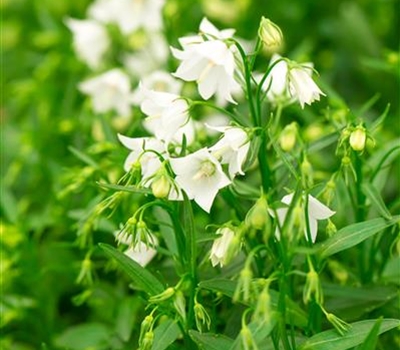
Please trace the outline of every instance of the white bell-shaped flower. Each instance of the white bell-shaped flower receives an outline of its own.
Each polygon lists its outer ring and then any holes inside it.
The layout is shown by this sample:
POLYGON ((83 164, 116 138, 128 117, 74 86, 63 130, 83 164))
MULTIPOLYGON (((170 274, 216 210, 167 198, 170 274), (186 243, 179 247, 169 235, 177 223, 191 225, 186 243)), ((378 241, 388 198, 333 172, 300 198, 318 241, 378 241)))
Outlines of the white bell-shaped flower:
POLYGON ((118 133, 118 138, 123 145, 132 152, 127 157, 124 164, 124 169, 126 172, 130 171, 137 162, 140 163, 142 179, 146 180, 151 177, 160 169, 161 163, 158 154, 165 155, 166 157, 165 145, 163 142, 155 138, 146 137, 136 138, 132 138, 119 134, 118 133))
POLYGON ((313 63, 305 63, 299 64, 295 62, 284 59, 279 54, 273 54, 270 65, 274 64, 262 87, 263 90, 267 90, 267 99, 274 104, 286 104, 298 101, 303 109, 305 104, 310 104, 316 100, 319 100, 320 95, 325 95, 312 79, 313 67, 313 63))
POLYGON ((213 267, 220 264, 221 268, 228 263, 232 255, 230 253, 232 249, 231 249, 235 239, 235 232, 228 227, 219 228, 216 233, 219 235, 219 238, 215 239, 211 249, 210 258, 213 267))
POLYGON ((162 8, 164 4, 165 0, 97 0, 88 8, 88 13, 91 18, 103 23, 112 23, 117 25, 123 34, 129 34, 140 28, 151 31, 156 31, 162 29, 162 8))
POLYGON ((187 140, 191 142, 194 136, 194 130, 191 126, 191 123, 189 115, 189 107, 186 100, 177 95, 165 92, 160 92, 149 90, 142 86, 141 88, 144 98, 140 106, 143 113, 148 116, 143 123, 146 129, 153 133, 157 139, 165 141, 168 144, 173 140, 179 143, 182 139, 183 133, 185 133, 187 140))
POLYGON ((88 95, 92 98, 92 103, 94 111, 98 113, 103 113, 115 110, 120 116, 129 116, 131 109, 131 102, 132 96, 129 76, 127 75, 119 69, 112 69, 112 70, 80 83, 78 87, 80 91, 88 95))
POLYGON ((244 175, 242 168, 242 166, 247 156, 250 146, 249 138, 247 132, 239 127, 234 127, 230 126, 226 127, 213 127, 209 126, 210 129, 213 129, 224 133, 223 137, 213 146, 209 149, 215 157, 219 159, 222 164, 228 164, 229 177, 234 178, 237 174, 244 175))
POLYGON ((196 81, 198 85, 198 89, 199 93, 203 99, 207 100, 216 94, 218 100, 224 100, 232 103, 236 103, 231 94, 241 89, 239 85, 234 79, 235 67, 235 63, 234 54, 227 44, 219 40, 212 40, 203 42, 185 45, 183 51, 171 47, 173 55, 178 59, 182 61, 174 75, 179 78, 186 81, 196 81))
POLYGON ((223 171, 220 163, 209 152, 205 147, 196 152, 181 158, 170 159, 172 169, 176 175, 175 181, 186 193, 190 199, 194 199, 197 204, 206 212, 210 212, 212 204, 218 192, 222 188, 232 183, 223 171))
POLYGON ((67 26, 73 33, 73 47, 78 57, 88 65, 91 69, 95 69, 99 68, 102 62, 104 55, 110 47, 110 40, 105 29, 102 24, 90 19, 82 20, 68 18, 64 21, 67 26))
MULTIPOLYGON (((335 214, 335 211, 330 210, 329 208, 312 196, 308 194, 308 208, 307 213, 311 239, 314 244, 316 240, 318 228, 318 220, 324 220, 329 218, 335 214)), ((288 212, 288 208, 280 208, 276 210, 278 218, 279 223, 282 228, 288 212)), ((291 205, 294 195, 294 193, 287 195, 283 197, 281 201, 285 204, 289 206, 291 205)), ((308 239, 307 228, 306 224, 304 222, 304 232, 306 239, 308 239)), ((278 240, 280 239, 280 232, 278 228, 275 233, 275 235, 278 240)), ((270 209, 269 212, 274 217, 274 212, 270 209)))

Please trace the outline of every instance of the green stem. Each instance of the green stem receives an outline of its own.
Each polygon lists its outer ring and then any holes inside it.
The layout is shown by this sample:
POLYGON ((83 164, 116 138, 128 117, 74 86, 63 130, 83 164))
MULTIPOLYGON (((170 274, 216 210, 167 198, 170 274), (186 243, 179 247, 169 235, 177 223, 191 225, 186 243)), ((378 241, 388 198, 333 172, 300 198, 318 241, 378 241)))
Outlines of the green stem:
POLYGON ((204 101, 192 101, 190 105, 192 107, 199 106, 205 106, 216 110, 223 114, 224 114, 230 117, 237 123, 240 125, 243 125, 243 121, 238 118, 235 114, 223 108, 217 106, 211 103, 204 101))
MULTIPOLYGON (((362 170, 362 161, 359 154, 355 153, 355 162, 354 167, 355 165, 356 179, 355 187, 356 195, 356 206, 355 210, 356 216, 356 221, 361 222, 365 220, 365 202, 366 198, 362 190, 363 175, 362 170)), ((367 246, 366 247, 366 242, 364 242, 358 246, 359 269, 361 282, 365 282, 367 278, 366 269, 367 271, 366 262, 366 254, 367 254, 366 250, 367 246)))
POLYGON ((259 123, 259 119, 257 115, 257 112, 254 105, 251 82, 251 77, 250 64, 248 60, 248 58, 245 52, 241 46, 237 41, 234 41, 235 44, 240 54, 243 61, 245 73, 246 91, 246 96, 249 103, 249 105, 251 117, 253 121, 254 126, 260 126, 259 123))
POLYGON ((264 193, 268 193, 269 190, 272 186, 271 171, 268 163, 267 156, 267 138, 266 133, 267 132, 263 131, 260 137, 261 137, 261 143, 260 148, 258 154, 258 158, 260 170, 262 188, 264 193))

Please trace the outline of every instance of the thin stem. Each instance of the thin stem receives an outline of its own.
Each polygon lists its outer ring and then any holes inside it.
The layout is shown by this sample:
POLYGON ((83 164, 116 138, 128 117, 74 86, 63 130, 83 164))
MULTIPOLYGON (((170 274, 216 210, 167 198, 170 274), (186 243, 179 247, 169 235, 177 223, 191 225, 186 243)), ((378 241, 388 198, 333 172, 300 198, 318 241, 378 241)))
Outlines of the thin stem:
POLYGON ((225 114, 230 117, 236 122, 240 125, 244 126, 243 123, 243 121, 238 118, 235 114, 225 109, 208 102, 204 101, 192 101, 191 103, 191 107, 199 106, 200 105, 208 107, 216 110, 220 112, 221 113, 225 114))
POLYGON ((267 158, 267 136, 265 131, 260 134, 261 142, 260 148, 258 154, 258 158, 260 169, 261 180, 263 191, 264 193, 268 193, 270 188, 272 187, 271 171, 269 165, 267 158))
POLYGON ((251 76, 250 63, 248 62, 248 58, 245 52, 241 46, 237 41, 233 40, 234 43, 238 50, 243 61, 245 72, 246 92, 246 96, 249 103, 250 112, 253 122, 254 126, 260 126, 258 118, 256 109, 255 109, 252 91, 251 80, 252 74, 251 76))

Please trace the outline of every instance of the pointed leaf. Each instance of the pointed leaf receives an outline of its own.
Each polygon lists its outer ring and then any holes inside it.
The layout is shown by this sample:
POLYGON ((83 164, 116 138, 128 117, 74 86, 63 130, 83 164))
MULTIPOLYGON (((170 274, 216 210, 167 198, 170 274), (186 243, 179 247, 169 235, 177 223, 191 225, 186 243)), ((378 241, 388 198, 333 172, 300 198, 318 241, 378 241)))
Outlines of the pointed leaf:
POLYGON ((96 169, 100 168, 99 167, 98 163, 92 158, 81 151, 72 146, 69 146, 68 149, 79 159, 83 162, 91 166, 96 169))
POLYGON ((134 186, 125 186, 113 184, 109 184, 101 182, 97 182, 97 184, 101 187, 112 190, 117 191, 127 192, 134 193, 150 194, 152 193, 150 189, 143 188, 139 188, 134 186))
POLYGON ((324 242, 317 246, 316 249, 320 252, 322 258, 325 258, 354 246, 365 240, 386 228, 400 221, 400 216, 396 216, 390 220, 386 220, 382 218, 378 218, 350 225, 340 230, 335 234, 324 242))
POLYGON ((379 318, 376 322, 366 338, 365 339, 363 343, 356 349, 358 350, 372 350, 376 349, 376 346, 382 321, 383 318, 379 318))
POLYGON ((152 350, 164 350, 176 340, 181 333, 179 328, 175 321, 169 319, 158 326, 154 329, 154 340, 152 350))
POLYGON ((220 334, 204 333, 200 333, 191 329, 189 332, 190 337, 196 342, 200 349, 209 350, 217 350, 230 349, 234 341, 230 338, 220 334))
MULTIPOLYGON (((356 322, 351 324, 351 329, 346 334, 342 336, 335 330, 330 330, 317 334, 310 338, 300 346, 299 350, 345 350, 354 347, 363 342, 370 332, 377 320, 363 320, 365 321, 356 322)), ((400 320, 392 319, 384 319, 378 333, 380 334, 392 329, 400 326, 400 320)))
POLYGON ((387 208, 379 192, 376 188, 372 183, 364 183, 362 187, 364 193, 371 202, 372 204, 383 217, 389 220, 393 217, 392 216, 390 212, 387 208))
POLYGON ((156 295, 164 291, 164 288, 161 282, 150 272, 134 261, 124 254, 113 247, 107 244, 99 243, 99 245, 105 252, 109 256, 113 258, 117 261, 119 265, 130 277, 136 284, 150 295, 156 295))

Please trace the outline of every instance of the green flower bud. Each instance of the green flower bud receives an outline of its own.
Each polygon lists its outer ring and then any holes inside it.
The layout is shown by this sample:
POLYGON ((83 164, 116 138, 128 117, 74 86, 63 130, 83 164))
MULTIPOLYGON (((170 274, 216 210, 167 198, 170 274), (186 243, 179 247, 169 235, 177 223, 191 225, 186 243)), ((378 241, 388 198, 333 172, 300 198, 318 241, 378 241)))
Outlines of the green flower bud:
POLYGON ((153 345, 154 339, 154 334, 151 330, 144 335, 143 340, 139 347, 140 350, 151 350, 153 345))
POLYGON ((250 299, 251 285, 253 274, 251 270, 248 266, 245 265, 244 269, 241 271, 238 283, 234 294, 233 299, 234 302, 238 301, 241 295, 243 296, 243 301, 247 303, 250 299))
POLYGON ((322 305, 323 303, 323 293, 318 274, 314 269, 311 263, 309 261, 309 267, 310 269, 308 273, 307 272, 306 282, 305 286, 303 290, 303 301, 306 305, 310 300, 314 299, 315 300, 317 304, 322 305))
POLYGON ((174 305, 175 308, 178 313, 182 318, 185 322, 186 318, 186 310, 185 312, 186 303, 185 298, 182 292, 181 291, 177 291, 175 294, 174 305))
POLYGON ((263 43, 268 52, 272 52, 271 53, 279 51, 283 43, 283 35, 281 29, 274 23, 268 19, 264 17, 262 17, 260 24, 258 33, 259 37, 263 43))
POLYGON ((152 303, 159 303, 166 300, 170 299, 175 293, 175 289, 172 287, 170 287, 166 289, 166 290, 159 294, 151 297, 149 298, 149 302, 152 303))
POLYGON ((303 183, 304 188, 305 187, 311 187, 313 184, 313 169, 311 164, 308 160, 306 156, 301 164, 301 171, 303 183))
POLYGON ((355 151, 363 151, 365 147, 366 143, 366 132, 365 128, 360 125, 355 128, 355 129, 350 135, 349 141, 351 148, 355 151))
POLYGON ((294 147, 296 142, 297 130, 297 125, 296 123, 292 123, 284 127, 281 133, 279 140, 280 145, 283 151, 288 152, 290 152, 294 147))
POLYGON ((253 207, 249 211, 246 216, 245 222, 248 227, 258 230, 262 230, 266 228, 269 228, 271 221, 268 211, 269 205, 264 195, 258 199, 253 207))
POLYGON ((206 331, 207 330, 210 329, 211 323, 211 319, 204 307, 199 303, 195 301, 194 309, 195 319, 197 329, 201 332, 202 332, 204 327, 206 331))
POLYGON ((166 198, 168 195, 170 191, 171 186, 166 175, 161 175, 153 181, 151 187, 153 194, 156 198, 166 198))

